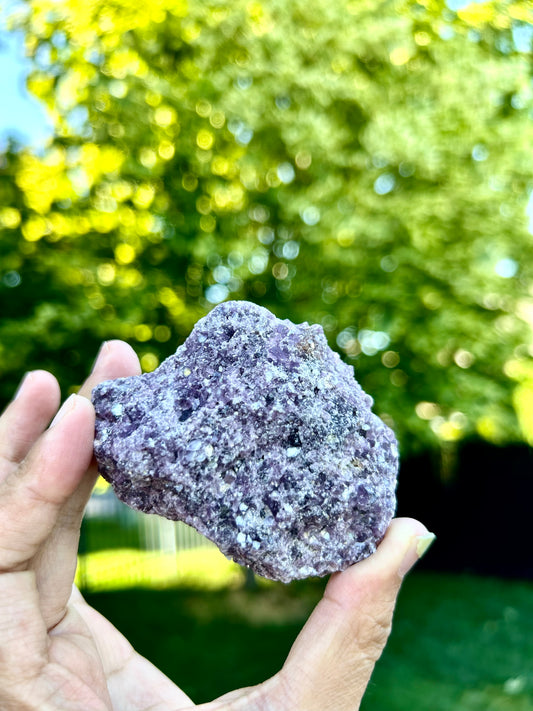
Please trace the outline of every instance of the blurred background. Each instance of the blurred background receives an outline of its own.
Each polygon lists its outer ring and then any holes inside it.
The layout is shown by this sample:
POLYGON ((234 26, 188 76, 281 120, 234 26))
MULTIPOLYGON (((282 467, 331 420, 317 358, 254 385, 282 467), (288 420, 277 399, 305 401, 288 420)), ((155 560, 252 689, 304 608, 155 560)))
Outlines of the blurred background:
MULTIPOLYGON (((281 317, 321 324, 331 345, 355 370, 358 381, 375 399, 375 411, 396 431, 402 452, 398 513, 420 517, 439 540, 401 594, 393 635, 363 704, 364 711, 528 711, 533 709, 533 564, 530 525, 533 490, 533 3, 528 0, 469 2, 465 0, 232 0, 154 0, 144 4, 124 0, 12 0, 0 10, 0 405, 7 404, 25 370, 45 367, 58 377, 65 396, 81 384, 103 339, 123 338, 135 347, 145 371, 153 370, 182 343, 198 318, 224 299, 250 299, 281 317)), ((136 514, 122 506, 101 480, 88 507, 81 540, 78 582, 89 598, 150 658, 200 703, 239 685, 255 684, 276 671, 324 587, 324 580, 284 585, 251 578, 187 526, 136 514)))

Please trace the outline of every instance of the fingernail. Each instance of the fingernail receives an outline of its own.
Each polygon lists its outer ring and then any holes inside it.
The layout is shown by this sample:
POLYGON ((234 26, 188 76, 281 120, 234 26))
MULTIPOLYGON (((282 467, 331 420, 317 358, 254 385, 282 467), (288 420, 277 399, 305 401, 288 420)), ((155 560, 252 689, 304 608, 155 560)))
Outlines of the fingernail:
POLYGON ((67 399, 59 410, 49 426, 49 430, 50 429, 55 426, 68 414, 75 408, 77 396, 76 394, 71 394, 67 399))
POLYGON ((21 381, 17 389, 13 398, 13 402, 15 400, 22 394, 23 390, 27 384, 29 379, 34 371, 28 371, 30 372, 26 372, 21 381))
POLYGON ((432 532, 428 532, 428 533, 418 537, 417 539, 416 552, 419 560, 421 559, 436 539, 436 535, 432 532))
POLYGON ((106 342, 103 342, 99 349, 91 368, 91 372, 93 372, 100 358, 107 348, 108 344, 108 341, 104 341, 106 342))
POLYGON ((401 564, 399 570, 399 575, 403 578, 406 574, 415 564, 425 554, 436 538, 435 534, 431 532, 427 533, 413 538, 401 564))

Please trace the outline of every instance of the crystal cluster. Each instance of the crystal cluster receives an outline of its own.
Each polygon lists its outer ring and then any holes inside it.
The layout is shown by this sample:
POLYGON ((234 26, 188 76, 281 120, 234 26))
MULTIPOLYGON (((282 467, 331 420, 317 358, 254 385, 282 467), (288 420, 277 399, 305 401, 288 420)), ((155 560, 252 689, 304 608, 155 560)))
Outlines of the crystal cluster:
POLYGON ((102 383, 92 392, 96 415, 95 453, 101 474, 111 482, 118 497, 131 507, 188 523, 216 543, 222 552, 260 575, 285 582, 341 570, 373 553, 393 517, 398 460, 396 440, 391 430, 371 411, 372 401, 354 379, 353 368, 344 363, 328 346, 321 326, 281 321, 264 308, 242 301, 222 303, 199 321, 184 344, 152 373, 102 383))

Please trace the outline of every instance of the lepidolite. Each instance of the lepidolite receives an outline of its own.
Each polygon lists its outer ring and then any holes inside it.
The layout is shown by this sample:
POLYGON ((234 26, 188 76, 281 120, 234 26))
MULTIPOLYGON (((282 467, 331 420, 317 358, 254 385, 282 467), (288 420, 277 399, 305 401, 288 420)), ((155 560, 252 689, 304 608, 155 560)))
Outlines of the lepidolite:
POLYGON ((341 570, 373 553, 393 517, 398 463, 397 444, 393 433, 371 410, 372 400, 355 381, 353 369, 330 349, 320 326, 281 321, 263 307, 241 301, 221 304, 199 321, 184 344, 152 373, 102 383, 92 392, 96 414, 95 453, 101 475, 111 482, 118 497, 132 508, 188 523, 217 544, 223 553, 263 576, 285 582, 341 570))

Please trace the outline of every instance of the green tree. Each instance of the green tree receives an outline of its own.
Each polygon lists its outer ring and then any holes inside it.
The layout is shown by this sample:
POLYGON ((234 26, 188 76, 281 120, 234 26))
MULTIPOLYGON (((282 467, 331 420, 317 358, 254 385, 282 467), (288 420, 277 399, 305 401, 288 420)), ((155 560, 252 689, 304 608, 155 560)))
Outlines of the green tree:
MULTIPOLYGON (((37 153, 11 143, 2 156, 0 180, 0 371, 4 377, 2 396, 7 398, 23 368, 50 367, 67 386, 85 370, 101 338, 122 337, 134 343, 147 370, 169 354, 211 305, 227 298, 248 298, 285 317, 322 323, 331 342, 355 367, 356 377, 376 401, 376 411, 394 425, 405 449, 458 440, 473 433, 498 442, 521 437, 512 396, 515 379, 525 379, 532 353, 532 241, 526 208, 533 188, 531 57, 533 4, 508 0, 475 4, 454 11, 440 0, 389 1, 254 0, 158 0, 134 6, 128 1, 31 0, 12 20, 34 62, 27 86, 48 108, 56 126, 53 141, 37 153)), ((521 385, 521 404, 532 390, 521 385)))

